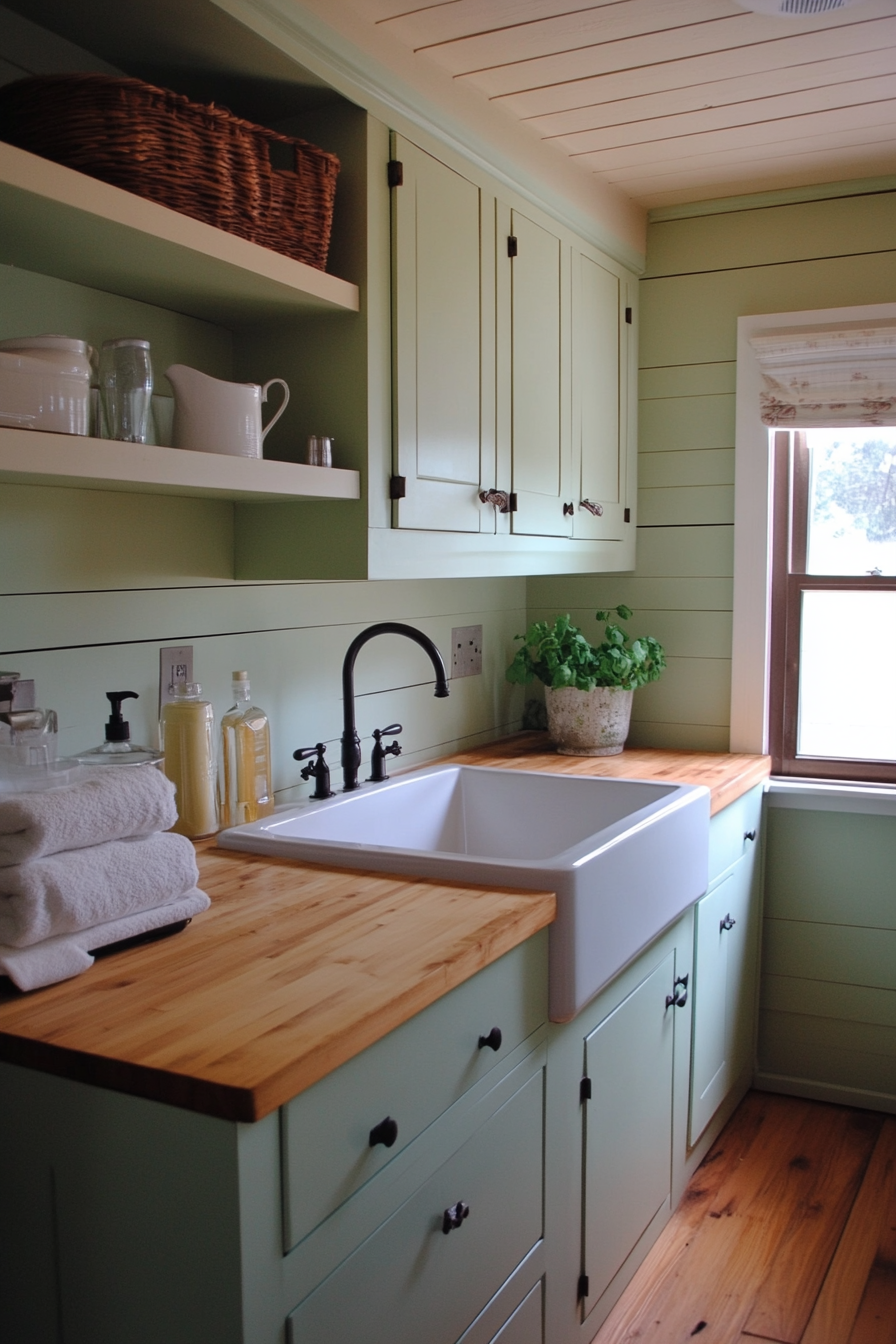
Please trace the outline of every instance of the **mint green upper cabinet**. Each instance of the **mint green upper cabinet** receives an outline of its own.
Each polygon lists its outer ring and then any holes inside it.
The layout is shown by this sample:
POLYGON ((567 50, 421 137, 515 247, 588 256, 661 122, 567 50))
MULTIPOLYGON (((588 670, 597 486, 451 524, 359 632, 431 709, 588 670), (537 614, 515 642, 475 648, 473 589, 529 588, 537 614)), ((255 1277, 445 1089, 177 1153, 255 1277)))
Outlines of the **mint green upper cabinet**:
POLYGON ((572 297, 573 313, 572 372, 573 536, 578 539, 622 539, 632 524, 625 522, 625 506, 634 502, 628 498, 627 463, 628 387, 630 324, 625 321, 625 281, 589 256, 572 248, 572 297))
MULTIPOLYGON (((518 505, 512 516, 513 533, 565 537, 571 534, 570 520, 562 505, 569 487, 570 455, 569 321, 569 248, 551 231, 514 209, 510 214, 508 238, 514 238, 513 252, 505 264, 510 268, 509 347, 499 340, 499 362, 509 360, 508 381, 510 394, 511 481, 518 505)), ((501 241, 500 219, 503 212, 499 206, 499 249, 501 241)))
POLYGON ((403 164, 403 185, 392 192, 394 400, 395 448, 398 474, 406 479, 406 495, 395 505, 398 527, 470 532, 495 528, 491 508, 486 511, 479 500, 480 482, 494 476, 494 423, 485 413, 484 358, 493 347, 494 287, 487 285, 488 255, 481 245, 485 202, 481 188, 396 134, 392 155, 403 164))

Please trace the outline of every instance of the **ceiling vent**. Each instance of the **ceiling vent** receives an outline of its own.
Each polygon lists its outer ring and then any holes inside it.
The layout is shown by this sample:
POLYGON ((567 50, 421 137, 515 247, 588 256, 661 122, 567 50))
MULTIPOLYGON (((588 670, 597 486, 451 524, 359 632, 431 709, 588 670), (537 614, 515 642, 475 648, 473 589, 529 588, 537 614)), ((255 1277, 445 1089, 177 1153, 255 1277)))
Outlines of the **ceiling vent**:
POLYGON ((862 2, 862 0, 734 0, 739 7, 754 12, 781 17, 799 18, 816 16, 840 10, 862 2))

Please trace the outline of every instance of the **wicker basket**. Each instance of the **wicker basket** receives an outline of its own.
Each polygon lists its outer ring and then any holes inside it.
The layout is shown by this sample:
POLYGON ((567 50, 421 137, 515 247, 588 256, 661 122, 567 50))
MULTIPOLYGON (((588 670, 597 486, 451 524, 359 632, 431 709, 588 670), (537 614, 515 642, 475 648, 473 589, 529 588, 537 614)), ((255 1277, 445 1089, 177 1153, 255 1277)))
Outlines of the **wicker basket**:
POLYGON ((183 96, 136 80, 96 74, 31 77, 0 88, 0 139, 127 190, 320 269, 326 266, 339 161, 335 156, 312 145, 240 119, 224 108, 194 103, 183 96), (271 167, 270 145, 287 146, 294 156, 294 169, 271 167))

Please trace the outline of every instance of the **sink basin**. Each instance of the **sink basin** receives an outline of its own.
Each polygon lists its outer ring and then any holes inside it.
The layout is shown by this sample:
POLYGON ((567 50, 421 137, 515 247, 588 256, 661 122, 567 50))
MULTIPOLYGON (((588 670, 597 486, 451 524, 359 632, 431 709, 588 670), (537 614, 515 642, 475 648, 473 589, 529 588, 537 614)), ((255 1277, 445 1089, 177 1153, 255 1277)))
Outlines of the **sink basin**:
POLYGON ((556 891, 559 911, 550 932, 550 1017, 557 1022, 570 1019, 630 961, 707 889, 708 871, 709 791, 702 787, 443 764, 420 770, 356 792, 278 812, 269 818, 221 832, 219 846, 305 861, 474 884, 556 891))

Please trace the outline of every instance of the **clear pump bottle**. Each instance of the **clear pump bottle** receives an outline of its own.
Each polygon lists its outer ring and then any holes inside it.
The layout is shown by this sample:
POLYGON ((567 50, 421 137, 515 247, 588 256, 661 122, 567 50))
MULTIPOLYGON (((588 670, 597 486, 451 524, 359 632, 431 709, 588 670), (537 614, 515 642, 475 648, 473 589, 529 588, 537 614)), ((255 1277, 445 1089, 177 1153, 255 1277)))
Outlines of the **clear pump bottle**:
POLYGON ((271 767, 270 734, 268 718, 264 711, 251 704, 251 691, 248 672, 235 670, 232 683, 235 705, 222 717, 222 762, 221 819, 224 826, 232 826, 260 819, 271 814, 274 808, 271 767))
POLYGON ((162 752, 133 743, 130 738, 130 725, 123 717, 121 705, 123 700, 130 698, 139 698, 138 694, 132 691, 105 692, 111 706, 110 716, 105 728, 105 739, 103 743, 74 756, 73 759, 84 765, 134 766, 148 763, 157 765, 161 763, 162 752))
POLYGON ((175 689, 175 698, 163 707, 160 725, 161 744, 164 755, 163 771, 175 785, 178 820, 172 830, 194 839, 213 834, 218 830, 214 714, 212 704, 202 698, 202 687, 197 683, 179 683, 175 689))

